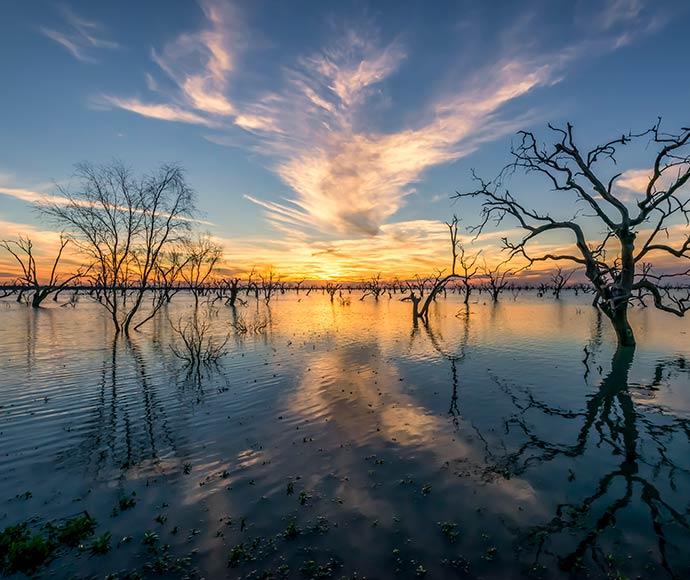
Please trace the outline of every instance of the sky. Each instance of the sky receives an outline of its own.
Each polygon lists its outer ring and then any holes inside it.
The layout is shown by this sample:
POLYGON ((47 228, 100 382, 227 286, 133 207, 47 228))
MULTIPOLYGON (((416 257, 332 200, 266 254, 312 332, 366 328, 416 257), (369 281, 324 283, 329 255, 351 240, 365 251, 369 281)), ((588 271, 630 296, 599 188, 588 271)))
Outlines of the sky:
MULTIPOLYGON (((500 238, 512 232, 509 222, 475 240, 463 229, 478 222, 478 204, 451 201, 452 194, 472 188, 472 170, 490 179, 509 161, 516 130, 531 130, 548 141, 548 125, 572 122, 582 146, 592 146, 629 131, 645 130, 661 116, 669 131, 689 126, 690 76, 685 75, 690 4, 684 1, 620 0, 495 2, 192 0, 187 1, 53 2, 3 2, 0 26, 0 239, 30 234, 41 254, 47 257, 59 236, 54 226, 42 219, 33 202, 74 184, 74 167, 78 162, 108 163, 117 158, 141 174, 169 161, 181 164, 198 197, 200 226, 224 244, 226 273, 270 269, 289 279, 365 279, 381 271, 385 278, 425 275, 448 265, 447 221, 457 213, 469 252, 480 251, 489 262, 499 259, 500 238)), ((568 204, 541 182, 517 176, 511 185, 526 203, 555 213, 568 204)), ((632 200, 651 162, 650 150, 643 147, 626 155, 622 185, 632 200)), ((13 276, 11 262, 0 257, 0 277, 13 276)), ((556 248, 567 240, 548 240, 556 248)))

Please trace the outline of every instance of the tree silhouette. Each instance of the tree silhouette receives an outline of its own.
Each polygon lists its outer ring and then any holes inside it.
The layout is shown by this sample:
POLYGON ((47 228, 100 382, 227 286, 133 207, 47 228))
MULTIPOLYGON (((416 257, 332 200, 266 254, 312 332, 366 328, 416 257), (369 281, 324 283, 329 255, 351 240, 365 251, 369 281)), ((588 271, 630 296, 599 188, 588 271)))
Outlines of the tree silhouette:
POLYGON ((48 277, 41 283, 35 258, 32 239, 20 236, 17 240, 0 240, 0 246, 12 255, 21 268, 22 273, 18 280, 23 290, 32 292, 30 305, 34 308, 38 308, 47 297, 54 293, 58 293, 75 281, 85 276, 88 271, 87 269, 79 269, 76 273, 68 275, 61 279, 58 271, 64 250, 69 243, 69 238, 61 234, 57 253, 48 277))
POLYGON ((488 223, 501 224, 506 217, 515 221, 527 233, 516 242, 503 237, 503 245, 511 257, 523 257, 529 265, 543 261, 567 261, 584 266, 586 275, 595 288, 599 306, 611 321, 620 346, 635 346, 634 334, 628 320, 628 307, 635 296, 650 296, 658 309, 681 316, 690 308, 690 294, 679 295, 664 285, 669 278, 690 275, 690 266, 672 274, 654 273, 643 265, 655 254, 685 260, 690 259, 690 235, 686 230, 677 243, 660 240, 674 223, 686 223, 690 218, 690 190, 687 186, 690 175, 690 128, 683 128, 677 135, 662 132, 658 123, 643 133, 623 135, 587 151, 581 150, 575 141, 572 124, 562 128, 549 126, 556 138, 551 146, 539 145, 534 133, 521 131, 518 145, 512 149, 513 162, 501 171, 497 179, 488 182, 475 176, 479 187, 473 191, 457 193, 456 198, 479 197, 482 201, 482 220, 473 230, 478 236, 488 223), (541 175, 557 194, 570 194, 575 201, 582 202, 592 213, 579 212, 569 218, 554 217, 548 213, 526 207, 509 191, 503 188, 504 178, 517 170, 541 175), (607 180, 605 162, 614 163, 620 149, 640 139, 649 139, 658 149, 642 196, 633 209, 616 188, 622 173, 618 171, 607 180), (532 253, 530 243, 554 231, 569 234, 575 245, 574 253, 532 253), (585 232, 593 223, 604 230, 603 239, 590 243, 585 232))
MULTIPOLYGON (((647 521, 656 540, 656 551, 661 565, 671 578, 680 578, 679 564, 673 560, 671 549, 682 555, 682 545, 671 540, 672 534, 682 529, 686 543, 690 532, 690 518, 686 507, 675 507, 665 496, 664 487, 668 484, 671 491, 679 489, 678 477, 690 477, 690 469, 673 458, 672 447, 690 443, 690 419, 667 415, 664 406, 638 403, 628 378, 634 355, 633 349, 618 348, 613 356, 609 373, 604 377, 582 411, 572 411, 555 407, 538 400, 528 391, 520 395, 504 385, 517 410, 504 423, 505 432, 524 440, 514 450, 497 453, 487 450, 487 460, 492 471, 506 477, 523 476, 538 466, 558 459, 573 460, 585 456, 592 447, 608 449, 615 459, 612 467, 606 468, 593 488, 585 491, 580 499, 559 503, 550 522, 524 530, 523 540, 534 548, 534 566, 546 553, 555 555, 561 569, 572 572, 584 566, 587 557, 607 575, 614 564, 603 546, 607 532, 611 532, 626 509, 647 508, 647 521), (538 425, 546 417, 579 425, 574 441, 567 443, 557 442, 539 432, 538 425), (570 547, 563 551, 561 546, 570 542, 570 547)), ((637 390, 653 395, 671 370, 688 373, 688 363, 682 358, 657 361, 652 384, 637 390)), ((575 469, 569 469, 571 482, 577 477, 576 463, 571 463, 575 469)))
POLYGON ((118 161, 106 166, 87 164, 78 165, 76 175, 79 181, 77 188, 58 187, 64 200, 44 204, 41 210, 72 233, 77 244, 92 260, 91 272, 100 302, 110 312, 116 331, 127 334, 142 304, 146 292, 159 269, 166 251, 185 240, 190 229, 190 218, 194 211, 194 194, 185 181, 183 169, 175 165, 163 165, 154 173, 136 179, 129 169, 118 161))

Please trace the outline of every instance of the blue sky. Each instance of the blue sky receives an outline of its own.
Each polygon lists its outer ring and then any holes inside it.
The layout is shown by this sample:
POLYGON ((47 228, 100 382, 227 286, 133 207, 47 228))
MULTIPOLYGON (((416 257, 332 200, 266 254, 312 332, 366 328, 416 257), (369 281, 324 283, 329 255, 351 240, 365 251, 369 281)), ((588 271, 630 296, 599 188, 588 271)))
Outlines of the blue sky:
MULTIPOLYGON (((75 162, 119 159, 143 172, 169 160, 181 163, 198 194, 199 208, 210 232, 224 242, 229 270, 273 266, 287 275, 312 277, 363 276, 369 272, 430 271, 444 253, 445 221, 456 211, 467 225, 476 221, 476 206, 450 204, 452 192, 470 187, 470 168, 491 178, 509 159, 510 144, 516 129, 533 129, 546 137, 546 123, 572 122, 582 143, 592 145, 624 132, 647 128, 660 116, 670 130, 687 126, 690 80, 686 73, 688 2, 614 0, 563 2, 389 2, 225 1, 158 2, 6 2, 0 20, 0 65, 4 82, 0 97, 0 238, 26 231, 49 242, 51 233, 27 201, 53 190, 52 182, 69 183, 75 162)), ((555 211, 564 203, 550 195, 545 184, 517 180, 529 201, 555 211)), ((649 150, 630 154, 626 168, 639 169, 649 165, 649 150)), ((490 249, 497 239, 489 236, 482 242, 490 249)))

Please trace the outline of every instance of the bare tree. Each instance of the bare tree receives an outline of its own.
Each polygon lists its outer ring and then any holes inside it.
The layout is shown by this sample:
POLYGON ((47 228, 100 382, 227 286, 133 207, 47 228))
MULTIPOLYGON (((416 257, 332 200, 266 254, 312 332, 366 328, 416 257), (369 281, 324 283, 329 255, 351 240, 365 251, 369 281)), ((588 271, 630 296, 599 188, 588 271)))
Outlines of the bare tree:
POLYGON ((226 300, 225 303, 231 307, 234 308, 238 299, 238 295, 240 288, 240 284, 241 280, 238 276, 230 279, 224 279, 219 282, 219 291, 223 296, 226 291, 230 294, 229 295, 226 300))
POLYGON ((0 285, 0 298, 4 298, 15 294, 17 290, 16 285, 4 283, 4 284, 0 285))
POLYGON ((294 283, 294 287, 296 291, 297 295, 298 293, 298 296, 302 285, 305 281, 305 279, 300 279, 302 280, 297 281, 294 283))
POLYGON ((576 270, 572 270, 568 272, 564 272, 561 266, 556 266, 556 270, 551 276, 551 282, 553 286, 553 293, 556 299, 560 299, 560 295, 562 291, 566 286, 576 270))
POLYGON ((372 295, 377 302, 379 297, 385 290, 383 283, 381 281, 381 273, 379 272, 368 281, 364 282, 363 287, 363 293, 361 297, 360 296, 360 301, 363 301, 367 295, 372 295))
MULTIPOLYGON (((261 284, 257 285, 264 297, 265 304, 268 305, 275 291, 279 286, 280 276, 278 275, 271 269, 265 274, 259 274, 259 279, 261 280, 261 284)), ((257 293, 257 300, 258 298, 258 291, 257 293)))
POLYGON ((156 316, 158 312, 171 302, 172 298, 180 289, 179 284, 180 272, 186 263, 186 259, 177 251, 172 251, 161 254, 159 262, 156 266, 155 271, 150 282, 151 305, 143 318, 139 319, 133 330, 137 330, 147 322, 156 316))
POLYGON ((33 248, 33 243, 30 238, 21 236, 16 240, 0 240, 0 246, 13 256, 20 267, 22 272, 18 279, 23 291, 31 291, 31 306, 38 309, 42 302, 51 294, 59 292, 74 281, 79 279, 85 275, 86 269, 79 269, 76 273, 68 275, 61 280, 58 271, 63 252, 69 243, 69 238, 61 233, 58 251, 49 274, 44 283, 40 281, 33 248))
POLYGON ((491 295, 493 303, 497 303, 501 292, 508 286, 509 282, 508 277, 513 273, 509 270, 505 270, 502 263, 497 264, 493 269, 488 267, 485 260, 482 273, 487 279, 488 289, 491 295))
POLYGON ((459 244, 459 256, 458 254, 460 272, 457 274, 463 285, 464 295, 464 304, 468 305, 472 289, 471 279, 475 277, 478 272, 477 260, 479 259, 480 251, 472 255, 467 255, 466 251, 463 245, 459 244))
POLYGON ((43 204, 42 211, 73 233, 76 243, 93 261, 92 275, 98 291, 99 301, 110 312, 116 332, 128 333, 165 251, 185 240, 190 228, 190 218, 194 211, 194 194, 185 181, 183 169, 176 165, 164 165, 151 174, 136 179, 129 168, 118 162, 100 166, 85 163, 77 166, 76 176, 79 182, 75 188, 57 187, 65 200, 43 204))
POLYGON ((221 259, 223 252, 222 246, 212 240, 210 233, 199 234, 195 239, 186 241, 183 248, 186 258, 180 272, 180 276, 194 296, 195 303, 198 307, 199 296, 208 289, 208 284, 218 263, 221 259))
POLYGON ((406 285, 409 292, 408 296, 401 299, 403 301, 411 301, 413 306, 413 321, 415 325, 420 318, 424 324, 428 324, 428 312, 431 304, 451 280, 458 278, 455 270, 458 257, 458 252, 461 245, 458 239, 458 219, 455 214, 451 221, 446 223, 449 229, 449 233, 451 244, 452 266, 450 274, 444 276, 445 270, 438 270, 433 279, 422 279, 417 275, 415 284, 408 281, 406 285), (429 291, 422 303, 422 299, 425 295, 427 284, 431 285, 429 291))
POLYGON ((690 294, 679 295, 663 284, 668 278, 689 275, 690 267, 672 274, 641 272, 640 265, 653 254, 687 260, 690 256, 690 236, 686 229, 679 242, 659 241, 660 236, 669 234, 669 226, 690 221, 690 197, 687 185, 690 175, 690 128, 686 127, 675 134, 661 132, 660 121, 643 133, 623 135, 589 150, 582 150, 576 145, 571 123, 564 128, 549 126, 556 138, 552 145, 539 145, 533 133, 525 131, 519 133, 519 144, 513 148, 513 162, 491 183, 478 178, 479 187, 474 191, 459 193, 455 197, 478 197, 483 198, 481 223, 474 229, 477 234, 490 222, 499 224, 507 217, 516 221, 527 232, 519 241, 502 240, 511 257, 520 256, 530 264, 540 261, 567 261, 584 266, 586 275, 595 288, 599 305, 611 322, 620 346, 635 346, 634 334, 628 320, 628 309, 637 292, 650 296, 657 308, 682 317, 690 307, 690 294), (503 176, 516 170, 540 174, 557 194, 570 194, 574 200, 583 203, 591 213, 578 213, 565 219, 552 217, 549 213, 525 207, 516 197, 502 187, 503 176), (649 140, 657 149, 642 197, 634 206, 627 203, 615 184, 622 174, 619 170, 607 179, 605 163, 615 163, 617 154, 624 147, 640 139, 649 140), (576 249, 571 253, 531 253, 529 243, 545 233, 561 232, 570 235, 576 249), (604 229, 603 239, 594 242, 588 241, 586 234, 593 222, 604 229))
POLYGON ((211 311, 207 310, 200 314, 196 308, 193 313, 187 320, 180 319, 176 322, 170 321, 172 330, 182 343, 178 345, 171 343, 170 348, 175 356, 185 361, 187 366, 197 369, 202 365, 209 365, 216 364, 225 353, 225 347, 229 339, 229 334, 219 338, 212 335, 211 311))
POLYGON ((331 304, 334 300, 335 293, 341 290, 343 284, 339 284, 328 282, 324 288, 326 293, 329 295, 331 304))

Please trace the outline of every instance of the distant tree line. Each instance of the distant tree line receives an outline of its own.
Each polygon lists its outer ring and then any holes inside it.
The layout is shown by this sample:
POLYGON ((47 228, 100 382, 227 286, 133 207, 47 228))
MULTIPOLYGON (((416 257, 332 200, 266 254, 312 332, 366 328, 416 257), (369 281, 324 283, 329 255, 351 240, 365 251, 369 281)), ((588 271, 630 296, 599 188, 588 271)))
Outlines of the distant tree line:
POLYGON ((33 243, 29 237, 0 241, 0 246, 16 261, 21 273, 14 282, 0 286, 0 297, 14 294, 37 309, 50 295, 55 300, 68 287, 87 293, 106 308, 118 333, 137 329, 154 317, 182 289, 192 293, 196 307, 202 297, 234 307, 252 297, 268 304, 276 294, 320 291, 344 305, 350 303, 346 295, 358 289, 361 300, 397 295, 412 305, 413 322, 428 323, 429 309, 439 296, 458 291, 467 305, 473 292, 487 295, 494 304, 506 290, 516 295, 527 288, 559 299, 566 288, 593 295, 592 303, 609 318, 620 346, 635 346, 635 337, 627 316, 630 305, 651 303, 659 309, 682 317, 690 308, 687 280, 690 275, 690 197, 687 186, 690 179, 690 127, 673 134, 661 132, 660 121, 643 133, 623 135, 591 149, 582 151, 575 141, 572 125, 561 128, 550 126, 556 141, 542 146, 532 132, 520 131, 518 145, 512 149, 513 160, 490 182, 475 176, 477 189, 455 194, 455 199, 480 198, 482 219, 468 230, 478 237, 489 224, 499 225, 510 219, 526 233, 518 239, 501 238, 505 259, 490 266, 479 252, 470 252, 460 240, 458 216, 447 223, 450 240, 450 266, 426 277, 384 281, 380 273, 358 283, 286 281, 271 268, 266 272, 251 271, 243 281, 240 277, 221 278, 216 275, 224 250, 209 234, 196 230, 196 199, 180 165, 168 164, 140 177, 119 161, 108 165, 78 164, 75 187, 58 186, 61 199, 41 204, 40 211, 62 231, 50 272, 39 275, 33 243), (615 185, 622 171, 605 180, 600 172, 606 163, 615 163, 618 150, 642 138, 657 147, 646 188, 633 209, 615 185), (570 196, 590 209, 564 219, 526 206, 504 186, 508 176, 520 171, 543 176, 554 195, 570 196), (573 253, 533 253, 532 242, 554 231, 571 236, 573 253), (517 275, 540 262, 555 262, 549 279, 530 286, 517 275), (72 244, 86 263, 68 275, 61 274, 65 249, 72 244), (650 261, 653 255, 665 255, 685 264, 671 273, 657 271, 650 261), (594 221, 605 232, 601 240, 587 240, 584 220, 594 221), (669 241, 670 226, 686 227, 679 240, 669 241), (578 269, 589 282, 570 282, 578 269), (571 263, 571 269, 563 269, 561 262, 571 263))

